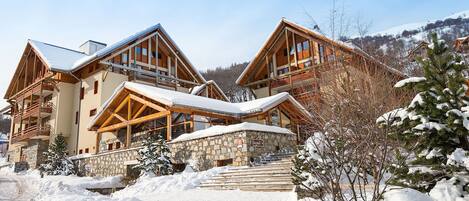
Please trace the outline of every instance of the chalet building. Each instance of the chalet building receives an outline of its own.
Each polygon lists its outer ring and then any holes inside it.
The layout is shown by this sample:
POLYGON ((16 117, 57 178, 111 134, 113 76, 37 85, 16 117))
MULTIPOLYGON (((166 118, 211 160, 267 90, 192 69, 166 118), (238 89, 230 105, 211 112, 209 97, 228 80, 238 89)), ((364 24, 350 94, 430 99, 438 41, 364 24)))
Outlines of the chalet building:
POLYGON ((296 99, 307 107, 316 106, 321 102, 321 94, 329 89, 328 86, 336 82, 334 80, 344 74, 343 68, 350 66, 347 71, 352 71, 356 74, 355 78, 364 80, 378 70, 383 71, 392 76, 396 76, 400 77, 404 76, 401 72, 389 67, 370 56, 359 48, 351 44, 332 40, 321 34, 285 19, 282 19, 270 35, 267 40, 248 65, 236 81, 241 86, 249 87, 254 93, 257 98, 265 97, 284 92, 288 92, 296 99))
MULTIPOLYGON (((103 43, 90 40, 82 44, 78 50, 73 50, 50 44, 29 39, 4 98, 11 104, 11 115, 12 119, 9 154, 12 161, 27 161, 31 167, 37 167, 37 162, 42 160, 42 152, 46 150, 48 145, 57 134, 61 134, 66 137, 68 144, 68 151, 70 155, 86 153, 93 153, 97 151, 95 132, 88 130, 87 126, 99 107, 110 97, 115 88, 125 81, 148 84, 157 87, 187 93, 196 86, 205 86, 207 82, 194 67, 170 37, 161 25, 157 24, 130 36, 109 46, 103 43)), ((210 84, 205 90, 203 95, 212 98, 225 99, 223 92, 210 84)))
POLYGON ((418 57, 422 58, 426 56, 426 53, 429 43, 425 41, 421 41, 418 45, 409 51, 407 58, 408 58, 410 62, 416 62, 416 60, 418 57))
POLYGON ((224 164, 247 165, 256 156, 294 146, 298 129, 298 125, 310 120, 310 114, 290 95, 283 93, 246 103, 231 103, 215 82, 204 79, 160 24, 157 24, 110 45, 90 40, 84 43, 76 50, 33 40, 28 41, 4 97, 9 102, 12 121, 8 153, 10 161, 29 165, 30 168, 36 168, 44 160, 42 154, 57 135, 61 134, 67 139, 68 152, 81 167, 86 167, 86 175, 102 175, 125 174, 136 159, 136 151, 142 139, 150 132, 164 135, 171 144, 174 155, 172 160, 182 166, 190 160, 198 160, 205 164, 202 169, 224 164), (203 130, 224 128, 225 136, 216 131, 216 136, 208 137, 203 130), (190 136, 191 140, 177 140, 182 134, 199 132, 200 136, 190 136))

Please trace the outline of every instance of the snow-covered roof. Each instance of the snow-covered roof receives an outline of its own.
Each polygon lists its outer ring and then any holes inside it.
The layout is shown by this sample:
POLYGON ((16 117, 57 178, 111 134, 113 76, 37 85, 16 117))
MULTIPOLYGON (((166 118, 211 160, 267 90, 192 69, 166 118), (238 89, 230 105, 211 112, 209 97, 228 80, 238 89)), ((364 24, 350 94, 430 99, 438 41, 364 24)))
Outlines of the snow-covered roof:
POLYGON ((115 43, 97 51, 94 54, 88 55, 80 51, 70 49, 46 43, 33 40, 28 40, 29 44, 37 50, 42 59, 46 62, 49 67, 53 70, 64 72, 71 72, 76 71, 88 64, 109 54, 113 52, 127 44, 152 32, 159 30, 164 34, 172 45, 174 45, 179 56, 183 58, 189 65, 197 76, 205 83, 206 81, 200 73, 192 66, 194 66, 160 24, 158 24, 151 26, 133 34, 115 43))
POLYGON ((259 131, 272 133, 285 134, 294 134, 289 129, 279 127, 260 124, 255 123, 243 122, 244 123, 235 124, 226 126, 222 125, 213 126, 206 129, 201 130, 197 131, 187 134, 183 134, 178 137, 170 142, 171 143, 190 140, 198 139, 202 138, 215 136, 239 131, 259 131))
POLYGON ((307 118, 311 118, 312 116, 305 108, 290 95, 286 91, 269 97, 267 97, 240 103, 233 103, 195 95, 165 89, 139 83, 125 81, 117 87, 111 96, 100 108, 97 114, 93 119, 89 127, 91 128, 104 111, 112 101, 122 90, 126 89, 144 96, 169 107, 180 107, 196 109, 221 114, 232 116, 239 118, 245 115, 267 111, 285 101, 289 101, 307 118))
POLYGON ((209 85, 213 85, 223 97, 226 101, 229 101, 228 97, 226 95, 223 91, 214 80, 210 80, 205 83, 199 86, 195 86, 191 89, 190 93, 194 95, 197 95, 209 85))
POLYGON ((83 57, 78 60, 75 61, 72 66, 71 65, 72 70, 77 70, 78 68, 106 55, 127 44, 127 43, 131 42, 160 28, 162 27, 159 23, 140 31, 133 34, 113 44, 95 52, 95 53, 88 56, 83 57))
POLYGON ((58 46, 38 41, 34 40, 29 40, 28 43, 36 50, 38 54, 46 63, 52 70, 61 71, 70 71, 75 61, 87 55, 81 52, 58 46))

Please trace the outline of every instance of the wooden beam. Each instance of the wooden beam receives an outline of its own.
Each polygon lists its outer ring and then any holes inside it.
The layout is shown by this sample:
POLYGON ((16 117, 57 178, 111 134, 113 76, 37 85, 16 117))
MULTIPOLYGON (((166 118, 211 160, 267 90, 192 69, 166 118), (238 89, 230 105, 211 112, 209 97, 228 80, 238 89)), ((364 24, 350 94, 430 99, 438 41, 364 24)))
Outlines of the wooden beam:
POLYGON ((139 109, 134 115, 132 118, 133 119, 137 118, 142 112, 146 109, 147 105, 142 105, 139 109))
MULTIPOLYGON (((129 148, 131 143, 131 124, 127 124, 126 141, 126 147, 129 148)), ((127 104, 128 108, 127 113, 127 119, 130 120, 131 118, 131 103, 130 98, 127 104)))
POLYGON ((142 117, 119 123, 98 129, 97 132, 99 133, 116 130, 120 128, 126 127, 128 125, 133 125, 156 119, 163 117, 169 114, 169 111, 163 111, 161 112, 160 112, 152 114, 142 117))
POLYGON ((130 98, 141 103, 150 107, 158 111, 165 111, 166 109, 149 101, 148 101, 133 94, 130 94, 130 98))
POLYGON ((127 120, 118 114, 114 113, 112 115, 121 121, 124 122, 127 120))

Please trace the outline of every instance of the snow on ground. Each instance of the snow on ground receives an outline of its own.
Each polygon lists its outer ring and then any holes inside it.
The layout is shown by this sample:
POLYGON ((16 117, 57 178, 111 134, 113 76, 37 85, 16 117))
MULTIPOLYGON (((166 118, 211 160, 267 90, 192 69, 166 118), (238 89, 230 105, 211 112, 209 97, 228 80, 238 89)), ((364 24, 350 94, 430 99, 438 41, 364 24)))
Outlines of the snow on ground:
POLYGON ((16 174, 6 171, 0 173, 0 199, 15 199, 28 200, 32 199, 40 201, 49 201, 54 200, 73 201, 82 200, 93 201, 97 200, 104 201, 185 201, 241 201, 245 200, 250 201, 291 201, 296 200, 296 194, 292 192, 251 192, 235 190, 218 191, 197 189, 198 184, 203 181, 208 179, 222 171, 226 171, 229 167, 222 167, 200 172, 187 171, 173 175, 167 176, 141 178, 134 184, 109 196, 102 195, 85 190, 88 188, 102 186, 100 187, 120 186, 118 177, 94 178, 88 177, 66 176, 46 176, 41 179, 37 171, 30 171, 20 174, 16 174))

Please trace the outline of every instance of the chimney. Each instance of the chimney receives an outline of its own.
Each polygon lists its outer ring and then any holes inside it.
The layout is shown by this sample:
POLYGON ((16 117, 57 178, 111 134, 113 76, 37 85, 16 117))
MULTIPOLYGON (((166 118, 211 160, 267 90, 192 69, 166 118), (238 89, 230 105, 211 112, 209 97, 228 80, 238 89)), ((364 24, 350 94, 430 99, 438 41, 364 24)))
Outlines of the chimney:
POLYGON ((87 41, 81 45, 80 45, 79 49, 86 54, 89 55, 93 54, 98 51, 106 47, 106 44, 104 43, 99 42, 91 40, 89 40, 87 41))

